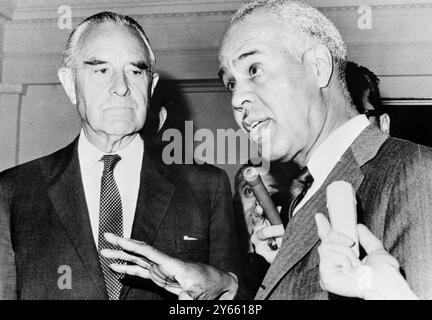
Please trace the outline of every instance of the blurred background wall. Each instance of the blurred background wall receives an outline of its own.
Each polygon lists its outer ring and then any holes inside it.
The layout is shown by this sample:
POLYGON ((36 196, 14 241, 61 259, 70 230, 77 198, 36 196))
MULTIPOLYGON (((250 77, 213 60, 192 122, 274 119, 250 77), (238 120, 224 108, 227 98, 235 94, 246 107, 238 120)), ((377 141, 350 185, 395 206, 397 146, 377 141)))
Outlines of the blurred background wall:
MULTIPOLYGON (((218 129, 237 128, 232 118, 229 95, 217 80, 217 52, 219 43, 232 13, 244 1, 234 0, 6 0, 0 0, 0 170, 19 164, 52 152, 71 142, 79 131, 79 122, 74 107, 67 99, 56 76, 56 71, 60 64, 60 56, 72 27, 84 18, 94 13, 107 10, 130 15, 142 24, 148 35, 155 50, 162 79, 173 89, 170 112, 174 118, 193 121, 194 129, 207 128, 214 132, 218 129)), ((432 11, 432 1, 366 0, 306 0, 312 5, 317 7, 337 25, 349 48, 349 59, 367 67, 376 73, 381 79, 380 87, 385 103, 389 105, 396 123, 393 131, 402 136, 415 129, 410 135, 424 144, 432 143, 432 134, 428 128, 432 118, 432 11)), ((214 163, 227 171, 231 178, 240 164, 214 163)))

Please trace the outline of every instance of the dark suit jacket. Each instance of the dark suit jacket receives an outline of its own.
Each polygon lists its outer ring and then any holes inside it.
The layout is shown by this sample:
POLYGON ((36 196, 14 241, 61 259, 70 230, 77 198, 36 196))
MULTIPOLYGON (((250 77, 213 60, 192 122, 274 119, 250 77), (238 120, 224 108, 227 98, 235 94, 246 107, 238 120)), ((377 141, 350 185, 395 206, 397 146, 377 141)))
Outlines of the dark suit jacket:
MULTIPOLYGON (((79 165, 76 141, 55 153, 8 170, 0 174, 0 184, 4 190, 11 219, 12 242, 16 257, 18 299, 107 299, 107 294, 95 244, 93 239, 79 165), (71 289, 64 289, 64 283, 67 269, 71 271, 71 289)), ((141 180, 131 238, 144 241, 169 254, 183 259, 204 262, 232 272, 236 272, 237 250, 229 182, 225 172, 210 165, 180 165, 164 166, 151 150, 145 149, 141 171, 141 180), (185 235, 199 240, 184 240, 185 235)), ((171 294, 159 289, 149 281, 132 277, 125 277, 120 299, 153 299, 174 298, 171 294)))
POLYGON ((432 149, 405 141, 387 137, 380 131, 371 125, 364 130, 345 153, 319 190, 313 196, 296 214, 287 226, 280 251, 271 265, 256 296, 256 299, 328 299, 334 297, 319 287, 319 259, 317 248, 320 242, 317 233, 314 214, 320 212, 327 215, 325 189, 332 181, 343 180, 351 183, 356 191, 358 206, 358 221, 369 227, 374 234, 382 240, 386 249, 397 258, 409 284, 421 298, 432 298, 432 149))
POLYGON ((0 300, 11 299, 16 299, 16 277, 14 253, 12 247, 10 233, 10 223, 9 214, 6 207, 6 203, 2 189, 0 185, 0 300))

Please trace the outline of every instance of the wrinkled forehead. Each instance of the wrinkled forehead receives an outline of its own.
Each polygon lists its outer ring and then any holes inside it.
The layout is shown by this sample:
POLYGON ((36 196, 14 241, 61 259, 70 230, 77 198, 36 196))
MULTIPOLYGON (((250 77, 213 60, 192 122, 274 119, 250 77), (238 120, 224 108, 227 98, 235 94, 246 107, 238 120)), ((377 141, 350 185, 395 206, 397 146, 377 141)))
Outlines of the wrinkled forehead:
POLYGON ((219 59, 220 69, 224 70, 234 66, 246 53, 255 51, 272 53, 281 52, 293 52, 297 50, 298 37, 293 33, 288 31, 289 29, 278 20, 275 15, 266 11, 258 11, 231 25, 226 32, 221 43, 219 54, 219 59))
POLYGON ((222 56, 236 49, 240 46, 243 46, 249 44, 254 41, 264 42, 270 42, 271 40, 279 38, 279 33, 275 31, 280 30, 280 23, 274 19, 271 15, 266 15, 257 13, 246 17, 244 19, 233 24, 227 29, 220 46, 219 55, 222 56))
POLYGON ((114 24, 114 23, 107 22, 99 25, 89 25, 80 37, 78 44, 80 55, 83 56, 97 52, 112 51, 116 50, 118 51, 122 50, 126 52, 133 51, 141 54, 141 58, 142 58, 150 62, 150 52, 148 47, 138 32, 134 29, 127 26, 114 24))

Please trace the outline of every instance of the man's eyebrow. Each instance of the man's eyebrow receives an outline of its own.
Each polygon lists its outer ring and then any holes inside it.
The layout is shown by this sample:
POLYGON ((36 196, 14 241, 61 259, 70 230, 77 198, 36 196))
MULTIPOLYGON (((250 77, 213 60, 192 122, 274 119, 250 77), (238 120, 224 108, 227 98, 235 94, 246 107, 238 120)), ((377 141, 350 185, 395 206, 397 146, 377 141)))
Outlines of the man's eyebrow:
POLYGON ((131 64, 139 69, 144 70, 149 70, 150 68, 148 64, 145 61, 141 60, 143 61, 133 62, 131 64))
POLYGON ((251 50, 251 51, 244 53, 239 56, 237 60, 243 60, 248 57, 254 55, 262 54, 262 51, 258 50, 251 50))
POLYGON ((106 64, 107 62, 102 60, 96 59, 92 59, 88 60, 82 62, 86 65, 96 66, 94 65, 106 64))
MULTIPOLYGON (((243 60, 250 56, 261 54, 262 54, 262 51, 255 49, 250 51, 249 51, 240 55, 237 59, 238 61, 243 60)), ((221 68, 218 73, 218 78, 222 80, 226 72, 225 72, 224 68, 221 68)))
MULTIPOLYGON (((91 59, 83 62, 86 65, 94 66, 108 63, 109 62, 97 59, 91 59)), ((139 69, 144 70, 148 70, 149 68, 148 64, 144 61, 138 61, 136 62, 132 62, 131 64, 139 69)))

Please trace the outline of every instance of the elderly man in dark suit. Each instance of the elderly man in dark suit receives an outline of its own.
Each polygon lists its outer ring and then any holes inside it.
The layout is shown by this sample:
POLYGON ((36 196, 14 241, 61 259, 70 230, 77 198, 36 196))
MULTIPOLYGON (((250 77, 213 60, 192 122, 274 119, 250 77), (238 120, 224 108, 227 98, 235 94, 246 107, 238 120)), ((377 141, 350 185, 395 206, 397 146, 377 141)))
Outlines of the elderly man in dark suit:
MULTIPOLYGON (((280 250, 276 255, 261 252, 271 264, 256 295, 255 299, 329 299, 335 297, 320 286, 319 251, 320 241, 314 219, 316 213, 320 212, 328 216, 326 204, 326 187, 333 181, 343 180, 352 184, 357 197, 358 221, 366 225, 382 242, 386 250, 397 259, 409 285, 420 298, 432 298, 432 196, 432 149, 409 142, 390 138, 368 122, 367 117, 358 114, 350 99, 345 80, 346 47, 336 27, 317 10, 299 1, 279 0, 258 0, 240 8, 234 16, 221 44, 219 55, 220 65, 220 76, 232 96, 233 113, 237 122, 257 144, 266 160, 284 162, 293 161, 303 168, 297 185, 303 189, 291 204, 280 212, 288 222, 284 230, 281 226, 264 227, 257 232, 257 238, 265 241, 267 237, 276 236, 282 239, 280 250), (269 133, 270 139, 263 138, 265 132, 269 133)), ((201 297, 198 282, 187 277, 185 270, 194 270, 194 265, 183 266, 165 258, 143 243, 130 248, 158 262, 149 269, 157 269, 175 280, 193 297, 201 297)), ((352 250, 347 243, 331 237, 333 247, 348 254, 352 250)), ((129 266, 114 266, 119 272, 130 272, 129 266)), ((132 245, 119 238, 109 238, 115 243, 132 245)), ((225 281, 231 280, 231 290, 235 290, 235 278, 224 277, 225 281)), ((228 288, 215 288, 210 290, 216 294, 228 288)), ((154 279, 155 271, 141 274, 154 279)), ((119 253, 107 251, 109 257, 118 257, 119 253)), ((323 236, 326 249, 329 240, 323 236)))
MULTIPOLYGON (((111 247, 102 234, 112 232, 120 236, 130 237, 151 243, 156 247, 179 258, 210 264, 227 272, 234 272, 236 268, 237 250, 231 204, 231 193, 228 179, 224 171, 208 165, 184 165, 166 166, 148 141, 144 142, 139 133, 145 123, 152 93, 158 79, 153 51, 141 26, 131 18, 114 13, 104 12, 90 17, 79 24, 70 35, 63 57, 63 64, 58 73, 62 84, 72 103, 76 105, 82 124, 81 134, 70 145, 52 154, 8 170, 0 174, 0 184, 4 192, 10 218, 12 242, 16 258, 17 282, 17 297, 23 299, 158 299, 175 297, 154 285, 151 281, 117 275, 108 267, 109 261, 99 254, 102 249, 111 247)), ((160 117, 163 124, 166 112, 161 109, 160 117)))

